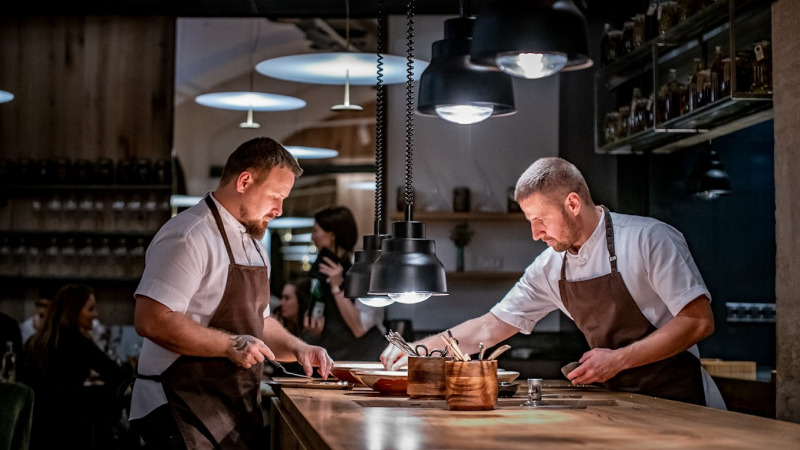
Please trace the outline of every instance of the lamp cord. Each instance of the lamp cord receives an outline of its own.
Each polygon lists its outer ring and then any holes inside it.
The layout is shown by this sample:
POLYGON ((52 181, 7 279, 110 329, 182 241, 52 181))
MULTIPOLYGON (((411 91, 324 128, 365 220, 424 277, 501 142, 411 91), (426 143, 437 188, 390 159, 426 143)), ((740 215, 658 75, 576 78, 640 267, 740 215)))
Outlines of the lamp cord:
POLYGON ((383 164, 385 144, 384 124, 385 120, 385 97, 384 74, 384 59, 383 54, 385 51, 385 18, 383 15, 383 0, 378 0, 377 29, 377 78, 376 119, 375 150, 375 215, 374 234, 378 235, 382 234, 383 228, 383 219, 382 215, 383 203, 383 164))
POLYGON ((414 198, 414 193, 412 185, 412 177, 413 161, 412 157, 413 149, 414 86, 413 81, 414 31, 414 14, 415 0, 409 0, 407 4, 407 18, 406 41, 407 50, 406 75, 406 120, 405 145, 405 221, 412 221, 412 217, 414 198))

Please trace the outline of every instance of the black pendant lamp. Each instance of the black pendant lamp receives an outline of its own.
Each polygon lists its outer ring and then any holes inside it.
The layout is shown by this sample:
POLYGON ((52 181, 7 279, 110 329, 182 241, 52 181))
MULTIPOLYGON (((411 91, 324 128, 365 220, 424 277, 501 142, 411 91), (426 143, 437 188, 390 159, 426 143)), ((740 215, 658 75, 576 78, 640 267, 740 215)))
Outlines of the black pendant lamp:
POLYGON ((699 156, 693 167, 687 183, 687 192, 691 195, 706 200, 712 200, 732 193, 729 178, 718 155, 712 148, 711 141, 708 141, 703 152, 699 156))
MULTIPOLYGON (((414 192, 412 184, 413 116, 414 112, 413 82, 410 69, 407 73, 406 94, 406 152, 405 221, 392 223, 392 236, 382 241, 380 255, 372 267, 369 294, 386 295, 399 303, 418 303, 432 296, 447 295, 446 286, 445 270, 435 253, 435 241, 425 239, 425 230, 424 223, 413 221, 412 215, 413 211, 414 192)), ((407 56, 410 67, 413 60, 413 30, 414 0, 410 0, 408 4, 407 25, 407 56)))
POLYGON ((368 306, 379 307, 387 306, 395 301, 387 295, 368 295, 373 263, 377 260, 381 252, 381 244, 383 240, 391 236, 383 233, 382 207, 383 189, 383 159, 385 143, 384 135, 385 121, 385 89, 383 77, 383 53, 385 49, 385 29, 382 8, 383 1, 378 1, 378 23, 377 44, 378 48, 376 114, 376 131, 375 140, 376 144, 375 161, 376 169, 375 178, 375 209, 374 234, 363 236, 363 249, 355 252, 353 264, 346 274, 344 282, 344 293, 347 298, 357 299, 368 306))
POLYGON ((432 46, 432 60, 421 76, 420 81, 418 101, 418 113, 425 115, 437 115, 443 119, 457 124, 470 124, 482 121, 492 116, 501 116, 515 113, 514 97, 511 77, 505 73, 485 67, 471 64, 469 59, 474 18, 465 17, 463 0, 461 0, 461 17, 449 19, 444 22, 444 39, 434 42, 432 46))
POLYGON ((525 1, 491 0, 478 16, 474 27, 471 54, 472 63, 487 66, 494 66, 511 75, 524 78, 540 78, 562 71, 578 70, 591 67, 593 62, 589 57, 586 19, 571 0, 531 0, 525 1))

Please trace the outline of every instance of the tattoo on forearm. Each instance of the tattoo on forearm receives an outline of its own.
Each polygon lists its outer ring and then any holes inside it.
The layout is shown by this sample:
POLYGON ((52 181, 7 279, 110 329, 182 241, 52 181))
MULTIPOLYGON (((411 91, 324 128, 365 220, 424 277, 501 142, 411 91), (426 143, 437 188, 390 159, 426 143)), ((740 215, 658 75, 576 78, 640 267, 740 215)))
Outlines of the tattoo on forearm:
POLYGON ((247 335, 236 335, 231 337, 232 343, 233 341, 233 346, 236 351, 243 351, 249 344, 257 342, 254 337, 247 335))

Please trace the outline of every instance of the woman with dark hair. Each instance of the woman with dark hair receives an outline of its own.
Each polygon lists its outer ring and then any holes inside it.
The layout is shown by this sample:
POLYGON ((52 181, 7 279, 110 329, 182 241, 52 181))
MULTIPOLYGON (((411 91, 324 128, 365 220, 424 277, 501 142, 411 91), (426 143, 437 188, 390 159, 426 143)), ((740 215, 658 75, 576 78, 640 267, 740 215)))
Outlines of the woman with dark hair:
POLYGON ((324 346, 335 360, 362 361, 369 361, 378 359, 386 343, 383 323, 384 309, 372 307, 345 297, 343 290, 344 275, 352 264, 353 251, 357 240, 358 231, 352 212, 345 206, 331 206, 318 211, 314 216, 315 222, 312 229, 312 241, 318 249, 317 259, 311 269, 311 310, 304 319, 303 339, 310 343, 324 346))
POLYGON ((94 292, 91 287, 78 284, 70 284, 61 288, 55 295, 41 327, 25 344, 20 372, 20 380, 34 389, 35 401, 31 448, 55 448, 63 446, 82 448, 106 448, 113 442, 113 426, 120 421, 122 405, 118 390, 129 377, 129 373, 109 358, 94 342, 90 334, 93 320, 98 316, 94 292))
POLYGON ((296 279, 284 284, 278 304, 272 314, 287 330, 296 336, 301 334, 303 326, 303 319, 307 312, 309 307, 310 284, 308 279, 296 279))

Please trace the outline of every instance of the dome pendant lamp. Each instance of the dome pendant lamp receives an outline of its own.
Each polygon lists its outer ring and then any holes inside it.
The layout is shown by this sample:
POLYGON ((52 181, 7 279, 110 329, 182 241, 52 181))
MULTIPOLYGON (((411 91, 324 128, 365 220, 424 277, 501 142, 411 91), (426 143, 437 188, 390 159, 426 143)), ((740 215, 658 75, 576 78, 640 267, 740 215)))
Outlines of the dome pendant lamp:
POLYGON ((474 20, 464 15, 464 1, 461 0, 461 17, 449 19, 444 22, 444 39, 433 43, 431 62, 422 74, 420 80, 418 102, 418 112, 423 115, 437 115, 447 121, 459 124, 470 124, 480 122, 492 116, 501 116, 515 113, 514 97, 511 77, 505 73, 470 63, 470 50, 474 20))
POLYGON ((593 62, 588 56, 588 41, 586 20, 572 0, 531 0, 523 2, 513 2, 506 0, 491 0, 478 16, 474 28, 471 50, 471 63, 487 66, 493 66, 513 76, 530 79, 546 77, 561 71, 579 70, 593 66, 593 62))
POLYGON ((687 182, 687 192, 691 195, 704 200, 713 200, 732 193, 729 178, 718 155, 712 148, 711 141, 708 141, 703 152, 699 155, 687 182))
POLYGON ((405 221, 392 223, 392 236, 382 241, 380 255, 372 266, 369 293, 377 295, 387 295, 392 299, 401 303, 416 303, 426 300, 431 296, 446 295, 446 280, 444 267, 435 254, 435 241, 426 239, 424 224, 412 220, 414 193, 412 182, 413 118, 414 110, 412 73, 410 69, 413 59, 413 32, 414 0, 410 0, 408 4, 407 23, 407 56, 409 68, 407 72, 406 93, 406 152, 405 221))
POLYGON ((385 87, 383 81, 383 53, 385 45, 385 30, 382 9, 383 0, 379 0, 378 5, 377 62, 377 96, 376 100, 375 163, 376 167, 375 178, 375 206, 374 235, 363 235, 363 249, 354 253, 354 263, 345 275, 344 286, 344 293, 347 298, 356 299, 366 305, 376 307, 387 306, 395 302, 387 295, 369 295, 369 290, 373 263, 377 260, 381 252, 381 242, 391 236, 383 233, 382 209, 383 187, 383 160, 385 144, 384 134, 385 116, 385 87))

